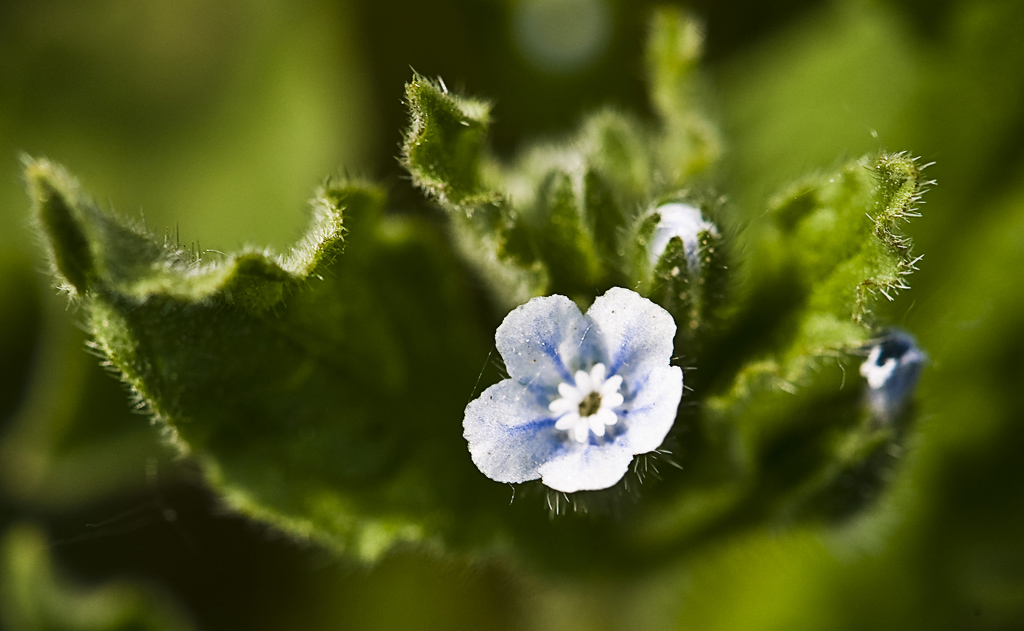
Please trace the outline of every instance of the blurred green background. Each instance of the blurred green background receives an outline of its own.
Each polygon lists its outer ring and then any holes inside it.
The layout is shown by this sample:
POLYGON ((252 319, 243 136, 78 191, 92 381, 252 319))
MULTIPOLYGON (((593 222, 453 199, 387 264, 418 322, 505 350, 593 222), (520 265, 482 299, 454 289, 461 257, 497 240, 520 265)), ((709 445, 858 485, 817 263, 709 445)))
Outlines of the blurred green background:
POLYGON ((908 228, 925 259, 888 317, 916 334, 932 359, 920 385, 918 433, 889 492, 871 514, 839 530, 760 531, 703 550, 652 576, 567 583, 493 562, 468 565, 414 551, 398 552, 373 569, 357 567, 226 512, 204 487, 193 464, 174 457, 145 417, 132 411, 124 388, 89 355, 74 311, 53 291, 28 220, 18 156, 45 156, 64 163, 102 203, 205 250, 227 251, 247 242, 285 247, 305 223, 305 202, 325 175, 347 171, 385 183, 393 212, 434 213, 410 186, 395 157, 407 117, 400 96, 412 69, 495 102, 493 146, 506 157, 531 140, 567 132, 583 113, 608 103, 647 115, 642 50, 651 3, 604 0, 335 0, 14 2, 0 4, 0 627, 12 629, 1021 629, 1024 622, 1024 375, 1024 4, 1018 1, 702 0, 684 4, 706 23, 705 101, 727 140, 725 157, 714 177, 735 211, 748 218, 763 212, 767 197, 789 180, 871 150, 907 150, 934 164, 926 174, 940 183, 925 196, 924 217, 908 228))

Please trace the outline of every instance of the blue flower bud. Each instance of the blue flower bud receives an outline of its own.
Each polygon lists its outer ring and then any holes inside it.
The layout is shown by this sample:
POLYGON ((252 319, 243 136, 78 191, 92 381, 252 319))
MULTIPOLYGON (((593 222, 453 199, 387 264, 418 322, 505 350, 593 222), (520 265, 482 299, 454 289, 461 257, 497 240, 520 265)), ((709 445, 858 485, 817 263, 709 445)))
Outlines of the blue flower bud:
POLYGON ((869 403, 876 416, 883 420, 890 420, 898 414, 917 384, 921 369, 927 358, 925 354, 917 347, 915 339, 909 334, 899 331, 891 331, 884 336, 879 343, 870 349, 867 360, 860 366, 860 372, 868 382, 868 397, 869 403))
POLYGON ((701 232, 709 232, 717 235, 717 230, 714 225, 704 219, 699 209, 691 205, 680 203, 669 203, 658 207, 654 212, 658 214, 660 219, 652 237, 649 254, 650 263, 653 268, 665 251, 671 239, 678 236, 682 241, 687 262, 691 270, 696 270, 700 268, 699 245, 699 236, 701 232))

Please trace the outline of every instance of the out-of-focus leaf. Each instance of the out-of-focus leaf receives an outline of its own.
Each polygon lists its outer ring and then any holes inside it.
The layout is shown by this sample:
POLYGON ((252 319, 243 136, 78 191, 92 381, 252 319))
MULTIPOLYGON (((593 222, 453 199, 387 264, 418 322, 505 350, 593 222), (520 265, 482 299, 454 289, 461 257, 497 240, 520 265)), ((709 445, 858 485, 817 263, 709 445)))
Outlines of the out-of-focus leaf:
MULTIPOLYGON (((19 366, 25 373, 25 386, 9 424, 0 438, 0 492, 23 507, 52 512, 78 508, 121 493, 139 490, 152 482, 146 471, 155 464, 168 464, 173 454, 131 408, 123 385, 85 352, 86 337, 69 322, 67 312, 59 299, 44 300, 44 313, 33 361, 19 366)), ((173 471, 174 467, 160 467, 166 471, 173 471)))
POLYGON ((70 317, 66 299, 52 295, 46 279, 22 259, 17 249, 0 254, 0 291, 5 299, 0 311, 0 377, 0 494, 22 507, 50 512, 71 509, 123 492, 138 489, 149 482, 145 471, 150 462, 166 462, 170 453, 125 405, 125 388, 84 352, 87 337, 71 321, 80 316, 72 310, 70 317))
POLYGON ((647 46, 647 60, 651 99, 664 124, 659 151, 664 170, 661 176, 677 185, 684 185, 688 179, 712 165, 721 154, 721 142, 717 131, 701 113, 698 107, 697 66, 703 47, 704 33, 698 22, 674 8, 663 8, 655 13, 647 46))
POLYGON ((21 404, 30 373, 26 369, 30 364, 41 333, 40 319, 41 301, 35 280, 32 265, 28 257, 20 252, 0 246, 0 296, 5 297, 0 306, 0 437, 21 404))
POLYGON ((735 149, 726 154, 729 190, 739 210, 752 218, 763 208, 763 200, 799 172, 834 161, 839 150, 853 156, 894 147, 913 147, 920 152, 919 139, 904 136, 904 116, 919 87, 919 59, 910 36, 893 13, 869 2, 837 2, 819 9, 766 43, 718 68, 717 76, 721 90, 723 132, 735 149))
MULTIPOLYGON (((251 241, 281 247, 291 242, 304 224, 303 204, 320 177, 342 164, 354 165, 368 157, 374 127, 369 83, 357 38, 353 6, 335 3, 297 4, 277 1, 260 6, 241 3, 211 4, 189 0, 171 5, 155 0, 144 0, 130 6, 103 0, 87 7, 63 0, 51 4, 4 7, 2 17, 0 81, 0 159, 5 172, 14 173, 19 152, 59 157, 104 190, 128 215, 141 216, 159 231, 177 224, 204 247, 223 249, 251 241)), ((6 221, 0 242, 31 251, 31 242, 21 238, 23 190, 15 176, 0 179, 0 216, 6 221)), ((378 150, 393 152, 393 141, 388 141, 378 150)))
POLYGON ((18 524, 7 530, 0 542, 0 620, 7 629, 23 631, 184 631, 195 628, 178 608, 161 592, 147 586, 121 581, 108 583, 95 587, 82 586, 64 577, 54 565, 45 537, 38 528, 25 524, 18 524))

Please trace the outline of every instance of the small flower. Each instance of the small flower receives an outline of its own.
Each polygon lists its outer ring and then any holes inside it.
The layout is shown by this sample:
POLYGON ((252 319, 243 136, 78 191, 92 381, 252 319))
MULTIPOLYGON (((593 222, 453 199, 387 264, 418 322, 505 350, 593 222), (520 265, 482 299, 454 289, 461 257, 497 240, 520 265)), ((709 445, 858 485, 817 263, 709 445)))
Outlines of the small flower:
POLYGON ((664 252, 672 238, 679 237, 682 241, 686 258, 691 270, 696 270, 700 268, 699 249, 699 233, 706 231, 717 235, 717 230, 713 223, 705 221, 699 209, 691 205, 680 203, 669 203, 658 207, 653 211, 661 217, 652 237, 649 254, 650 263, 653 267, 664 252))
POLYGON ((490 387, 466 407, 464 432, 474 464, 487 476, 499 482, 517 483, 540 478, 547 487, 564 492, 605 489, 620 481, 635 455, 657 450, 673 424, 682 392, 683 378, 681 368, 670 366, 676 327, 672 317, 662 308, 630 290, 614 287, 595 301, 584 316, 569 298, 558 295, 536 298, 510 312, 496 332, 496 344, 511 377, 490 387))
POLYGON ((919 378, 921 369, 926 360, 926 356, 917 346, 913 337, 906 333, 895 331, 889 333, 880 343, 871 348, 867 360, 860 366, 860 373, 867 379, 869 402, 876 415, 884 419, 889 419, 898 414, 907 398, 913 391, 919 378))
POLYGON ((621 375, 615 375, 606 379, 606 366, 602 363, 596 363, 589 373, 582 370, 576 372, 574 386, 566 382, 559 383, 558 390, 561 397, 552 401, 548 407, 551 412, 562 415, 555 424, 555 428, 562 431, 568 431, 577 442, 587 443, 591 431, 598 437, 606 435, 605 426, 615 426, 619 419, 614 411, 624 403, 624 396, 619 392, 623 379, 621 375))

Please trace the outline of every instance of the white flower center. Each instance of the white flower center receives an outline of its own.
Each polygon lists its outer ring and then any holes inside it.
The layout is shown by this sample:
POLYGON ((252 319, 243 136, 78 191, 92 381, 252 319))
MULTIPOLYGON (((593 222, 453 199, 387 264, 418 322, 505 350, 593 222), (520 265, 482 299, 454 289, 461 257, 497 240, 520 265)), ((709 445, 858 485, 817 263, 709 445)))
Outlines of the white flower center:
POLYGON ((555 426, 559 431, 567 431, 572 438, 581 444, 587 442, 591 431, 598 437, 605 436, 606 428, 615 425, 618 419, 614 409, 622 405, 625 397, 619 392, 623 380, 619 374, 606 378, 606 366, 599 362, 593 366, 589 373, 585 371, 576 371, 574 385, 564 381, 558 385, 559 398, 553 400, 549 405, 549 410, 560 415, 555 426))

